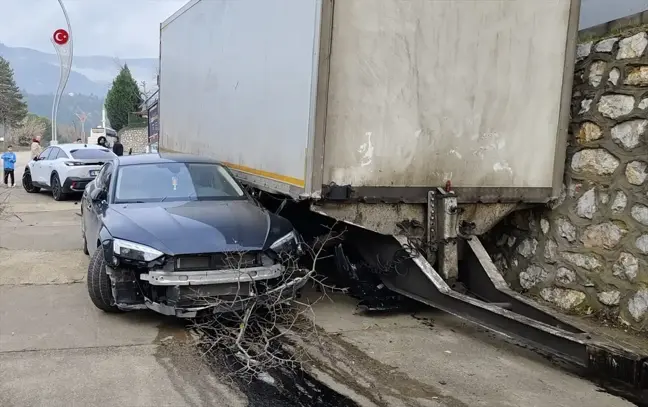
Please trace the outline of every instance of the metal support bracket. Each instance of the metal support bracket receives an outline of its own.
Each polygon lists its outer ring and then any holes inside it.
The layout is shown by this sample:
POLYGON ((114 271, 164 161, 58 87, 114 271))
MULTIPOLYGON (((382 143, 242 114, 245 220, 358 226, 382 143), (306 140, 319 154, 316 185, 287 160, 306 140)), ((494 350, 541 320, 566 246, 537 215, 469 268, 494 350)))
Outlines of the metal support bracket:
MULTIPOLYGON (((391 290, 459 317, 501 335, 514 343, 529 347, 575 370, 610 391, 642 406, 648 406, 648 351, 625 347, 602 340, 567 322, 547 308, 511 290, 501 276, 478 238, 473 237, 467 240, 463 251, 461 283, 466 286, 471 295, 462 294, 450 288, 443 275, 437 272, 422 255, 413 256, 409 265, 402 264, 399 274, 382 276, 382 281, 391 290)), ((403 247, 407 245, 407 238, 396 236, 397 245, 403 247)), ((387 251, 388 247, 381 247, 380 251, 387 251)))
MULTIPOLYGON (((436 250, 436 259, 441 275, 445 281, 451 284, 458 279, 458 220, 459 214, 458 201, 454 192, 450 191, 446 191, 438 187, 436 191, 428 191, 427 217, 428 245, 436 250)), ((430 252, 427 259, 432 260, 430 252)))

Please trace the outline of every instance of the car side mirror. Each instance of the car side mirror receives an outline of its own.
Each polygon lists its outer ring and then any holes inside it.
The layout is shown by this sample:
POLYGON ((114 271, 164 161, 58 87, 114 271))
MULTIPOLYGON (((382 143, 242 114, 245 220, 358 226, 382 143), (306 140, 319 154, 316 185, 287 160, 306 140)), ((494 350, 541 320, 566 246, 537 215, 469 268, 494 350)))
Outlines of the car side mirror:
POLYGON ((95 188, 95 189, 91 191, 90 196, 91 200, 95 202, 98 201, 105 199, 105 195, 106 195, 104 190, 100 188, 95 188))

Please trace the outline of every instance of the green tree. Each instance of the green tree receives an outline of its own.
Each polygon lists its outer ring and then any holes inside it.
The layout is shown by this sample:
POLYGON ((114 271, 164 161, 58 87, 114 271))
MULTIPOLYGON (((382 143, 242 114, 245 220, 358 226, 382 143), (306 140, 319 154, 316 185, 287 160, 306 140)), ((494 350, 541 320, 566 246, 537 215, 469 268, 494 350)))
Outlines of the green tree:
POLYGON ((23 96, 16 84, 14 78, 14 73, 8 61, 0 56, 0 124, 4 129, 17 126, 25 117, 27 113, 27 105, 23 98, 23 96))
POLYGON ((114 80, 111 88, 106 96, 105 105, 107 116, 113 129, 117 131, 124 127, 128 124, 128 119, 129 113, 138 111, 142 100, 140 90, 137 83, 132 76, 128 68, 126 64, 114 80))

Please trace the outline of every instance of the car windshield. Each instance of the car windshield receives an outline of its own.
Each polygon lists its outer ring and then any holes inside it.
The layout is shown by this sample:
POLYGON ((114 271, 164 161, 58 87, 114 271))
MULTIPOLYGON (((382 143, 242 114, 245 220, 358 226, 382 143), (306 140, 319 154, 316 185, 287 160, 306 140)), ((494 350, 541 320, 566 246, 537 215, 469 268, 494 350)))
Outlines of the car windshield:
POLYGON ((118 171, 115 190, 115 203, 124 203, 197 200, 214 200, 245 199, 245 193, 223 166, 216 164, 171 162, 165 163, 130 165, 121 167, 118 171))
POLYGON ((97 159, 110 160, 117 157, 113 152, 108 149, 102 148, 85 148, 81 149, 76 149, 69 151, 73 159, 97 159))

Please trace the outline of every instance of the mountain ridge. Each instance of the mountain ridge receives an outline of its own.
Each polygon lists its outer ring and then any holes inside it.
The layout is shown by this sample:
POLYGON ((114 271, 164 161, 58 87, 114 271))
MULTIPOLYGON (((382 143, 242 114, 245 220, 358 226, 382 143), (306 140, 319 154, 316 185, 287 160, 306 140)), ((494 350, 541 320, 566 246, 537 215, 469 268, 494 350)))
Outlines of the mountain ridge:
MULTIPOLYGON (((127 64, 137 82, 146 82, 151 89, 155 88, 158 62, 156 58, 120 58, 98 55, 90 56, 80 55, 74 57, 70 75, 65 92, 78 94, 95 95, 104 98, 113 80, 123 64, 127 64)), ((55 92, 58 84, 60 73, 58 58, 57 54, 44 52, 24 47, 11 47, 0 42, 0 55, 9 61, 13 69, 17 85, 27 93, 37 95, 46 95, 55 92)))

